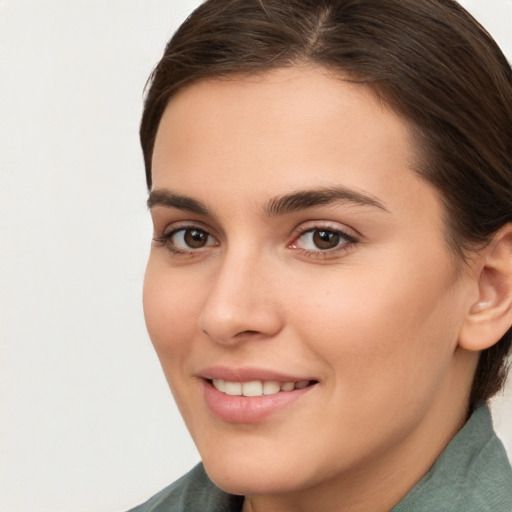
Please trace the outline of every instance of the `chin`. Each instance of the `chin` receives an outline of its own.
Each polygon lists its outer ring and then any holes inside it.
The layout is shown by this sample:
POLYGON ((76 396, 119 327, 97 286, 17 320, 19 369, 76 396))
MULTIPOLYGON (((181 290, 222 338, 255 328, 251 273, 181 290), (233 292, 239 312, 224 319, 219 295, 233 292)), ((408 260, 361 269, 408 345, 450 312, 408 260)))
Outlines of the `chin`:
MULTIPOLYGON (((271 443, 266 446, 256 442, 252 448, 224 444, 220 443, 216 449, 205 450, 202 454, 202 458, 205 469, 211 480, 220 488, 229 493, 237 495, 267 495, 293 492, 316 485, 322 478, 326 477, 326 469, 322 467, 311 453, 304 453, 294 447, 287 447, 285 442, 281 440, 279 444, 271 443)), ((252 442, 246 438, 246 443, 252 442)))
POLYGON ((286 471, 273 467, 260 467, 248 468, 242 464, 235 464, 227 470, 225 466, 211 465, 205 464, 205 469, 211 480, 221 489, 231 494, 247 496, 248 495, 263 495, 278 494, 292 492, 301 487, 301 475, 297 475, 291 467, 286 471))

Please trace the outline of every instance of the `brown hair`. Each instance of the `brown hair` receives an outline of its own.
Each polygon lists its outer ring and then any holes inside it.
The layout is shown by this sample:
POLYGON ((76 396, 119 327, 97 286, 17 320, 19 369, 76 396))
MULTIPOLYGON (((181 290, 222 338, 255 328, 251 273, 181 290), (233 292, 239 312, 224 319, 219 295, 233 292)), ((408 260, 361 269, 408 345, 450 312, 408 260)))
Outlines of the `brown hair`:
MULTIPOLYGON (((512 70, 493 38, 454 0, 207 0, 190 15, 169 42, 149 81, 140 131, 148 187, 151 188, 151 162, 154 143, 160 120, 170 98, 180 89, 197 81, 236 74, 254 74, 275 68, 307 63, 341 71, 343 75, 372 89, 394 110, 408 120, 417 141, 419 161, 416 171, 439 190, 445 205, 446 224, 449 243, 462 262, 469 251, 486 242, 502 226, 512 220, 512 70)), ((471 406, 494 395, 503 386, 512 336, 510 329, 501 340, 481 354, 470 397, 471 406)))

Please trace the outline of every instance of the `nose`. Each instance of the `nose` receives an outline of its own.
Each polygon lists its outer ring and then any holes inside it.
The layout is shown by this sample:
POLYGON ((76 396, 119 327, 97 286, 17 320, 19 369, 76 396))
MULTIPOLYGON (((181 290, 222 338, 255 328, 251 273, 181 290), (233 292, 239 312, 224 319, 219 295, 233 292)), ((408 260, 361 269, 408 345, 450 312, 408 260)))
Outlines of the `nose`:
POLYGON ((210 339, 219 344, 228 345, 235 345, 247 339, 267 339, 276 335, 282 329, 282 316, 280 312, 276 283, 268 266, 250 256, 239 254, 226 257, 216 270, 209 284, 209 292, 206 297, 199 319, 199 327, 210 339))

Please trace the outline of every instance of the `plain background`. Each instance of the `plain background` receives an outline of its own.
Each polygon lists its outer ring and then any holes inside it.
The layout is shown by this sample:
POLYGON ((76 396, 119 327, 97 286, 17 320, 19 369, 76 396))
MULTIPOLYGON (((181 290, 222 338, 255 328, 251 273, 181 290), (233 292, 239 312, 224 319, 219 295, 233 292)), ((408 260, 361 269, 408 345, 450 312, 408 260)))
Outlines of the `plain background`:
MULTIPOLYGON (((151 234, 137 130, 141 110, 143 85, 170 35, 198 0, 0 0, 0 333, 2 342, 0 356, 0 509, 4 512, 119 512, 138 504, 185 472, 199 459, 174 405, 145 330, 141 302, 141 285, 151 234)), ((467 0, 463 2, 488 28, 511 59, 512 55, 512 0, 467 0)), ((512 455, 512 392, 509 384, 508 397, 499 398, 493 411, 500 434, 512 455)))

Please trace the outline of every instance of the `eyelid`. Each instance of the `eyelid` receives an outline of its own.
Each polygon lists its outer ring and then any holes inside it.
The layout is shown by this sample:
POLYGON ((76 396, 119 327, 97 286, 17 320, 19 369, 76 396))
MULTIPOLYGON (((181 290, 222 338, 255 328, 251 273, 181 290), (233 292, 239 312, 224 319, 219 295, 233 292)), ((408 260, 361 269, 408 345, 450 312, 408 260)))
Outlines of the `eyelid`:
POLYGON ((292 235, 295 238, 300 235, 313 230, 322 230, 336 232, 353 241, 359 241, 363 236, 355 229, 339 223, 332 221, 313 220, 311 221, 303 222, 294 229, 292 235))
POLYGON ((220 238, 219 237, 216 230, 210 226, 198 220, 192 219, 185 220, 180 220, 164 223, 162 221, 163 226, 160 228, 156 222, 154 225, 155 237, 157 232, 159 232, 159 237, 169 237, 172 233, 177 231, 181 229, 196 229, 204 231, 208 233, 216 239, 220 238))
POLYGON ((166 247, 170 252, 178 256, 182 255, 197 256, 209 249, 220 245, 219 238, 212 228, 198 221, 179 221, 173 222, 165 226, 164 230, 161 230, 161 234, 155 233, 153 237, 153 241, 159 243, 162 247, 166 247), (193 230, 195 229, 204 232, 217 243, 211 245, 207 245, 203 247, 185 249, 174 246, 171 242, 173 236, 180 231, 193 230))
POLYGON ((288 244, 288 248, 297 251, 301 254, 309 257, 322 258, 335 257, 341 252, 347 251, 360 241, 360 234, 355 235, 350 233, 356 231, 330 221, 309 221, 298 226, 294 231, 292 241, 288 244), (338 234, 346 241, 332 248, 326 249, 307 249, 294 245, 300 237, 307 233, 315 232, 313 231, 325 231, 338 234))

